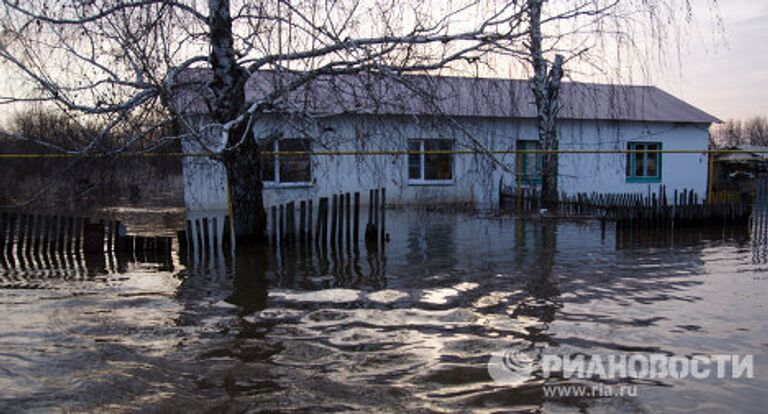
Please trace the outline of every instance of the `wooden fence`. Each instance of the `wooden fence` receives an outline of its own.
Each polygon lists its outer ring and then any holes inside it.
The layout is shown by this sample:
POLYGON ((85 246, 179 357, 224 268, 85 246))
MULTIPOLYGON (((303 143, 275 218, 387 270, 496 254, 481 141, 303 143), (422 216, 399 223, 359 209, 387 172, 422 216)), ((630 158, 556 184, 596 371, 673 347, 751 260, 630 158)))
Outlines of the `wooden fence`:
POLYGON ((274 246, 299 243, 312 243, 321 248, 341 248, 358 244, 362 230, 365 242, 370 245, 377 245, 386 239, 385 211, 386 205, 386 190, 381 188, 368 190, 368 207, 367 222, 364 228, 361 227, 361 211, 362 201, 360 192, 348 192, 335 194, 330 197, 320 197, 316 203, 311 199, 271 206, 269 210, 269 239, 274 246))
MULTIPOLYGON (((313 245, 321 249, 337 249, 352 248, 358 245, 362 236, 367 248, 377 248, 383 244, 387 236, 386 229, 386 190, 382 188, 368 190, 368 203, 363 203, 364 192, 344 192, 325 197, 295 201, 269 206, 267 210, 267 237, 270 244, 276 248, 297 245, 313 245), (368 206, 368 212, 361 211, 364 206, 368 206), (362 221, 365 216, 367 220, 363 228, 362 221)), ((186 229, 177 233, 182 254, 185 259, 201 263, 220 256, 231 249, 231 229, 228 216, 202 213, 200 216, 187 218, 186 229)))
POLYGON ((102 260, 105 267, 117 268, 117 260, 114 254, 130 255, 150 253, 170 257, 172 239, 167 237, 143 237, 127 235, 121 223, 115 220, 92 219, 74 216, 18 213, 5 211, 0 213, 0 266, 6 269, 48 269, 70 266, 87 256, 96 265, 87 267, 99 267, 102 260))
MULTIPOLYGON (((669 227, 695 225, 746 223, 751 216, 753 200, 730 196, 721 198, 709 203, 699 199, 698 194, 692 190, 674 191, 669 197, 665 186, 660 186, 658 192, 606 194, 595 192, 591 193, 561 194, 556 211, 549 211, 551 215, 565 217, 589 217, 615 221, 619 227, 643 226, 641 227, 664 226, 669 227)), ((541 207, 539 190, 530 188, 508 191, 505 204, 511 206, 513 210, 520 212, 538 212, 541 207)))
POLYGON ((231 247, 231 226, 229 216, 224 214, 214 215, 216 214, 206 215, 205 214, 195 217, 189 217, 186 221, 186 229, 178 232, 178 237, 181 256, 188 260, 201 259, 212 256, 218 257, 223 255, 223 250, 231 247))

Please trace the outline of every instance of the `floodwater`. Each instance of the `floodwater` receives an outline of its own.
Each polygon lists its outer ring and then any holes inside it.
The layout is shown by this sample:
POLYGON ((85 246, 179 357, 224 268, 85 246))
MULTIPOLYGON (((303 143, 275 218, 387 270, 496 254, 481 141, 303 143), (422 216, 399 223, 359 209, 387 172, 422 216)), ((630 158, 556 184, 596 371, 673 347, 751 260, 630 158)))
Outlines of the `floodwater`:
POLYGON ((57 270, 0 270, 0 411, 76 411, 429 412, 477 411, 616 412, 764 412, 768 399, 768 328, 765 296, 768 292, 768 249, 764 240, 741 228, 618 235, 610 225, 603 230, 599 223, 540 220, 455 213, 396 211, 386 213, 390 241, 383 250, 319 251, 314 248, 248 251, 233 259, 214 255, 207 257, 128 258, 112 270, 94 274, 74 266, 57 270), (539 369, 521 370, 514 384, 496 383, 486 369, 491 353, 504 348, 536 358, 541 355, 656 353, 683 356, 719 354, 754 355, 754 378, 604 379, 544 378, 539 369), (546 386, 563 384, 634 385, 637 391, 630 396, 557 398, 545 395, 546 386))

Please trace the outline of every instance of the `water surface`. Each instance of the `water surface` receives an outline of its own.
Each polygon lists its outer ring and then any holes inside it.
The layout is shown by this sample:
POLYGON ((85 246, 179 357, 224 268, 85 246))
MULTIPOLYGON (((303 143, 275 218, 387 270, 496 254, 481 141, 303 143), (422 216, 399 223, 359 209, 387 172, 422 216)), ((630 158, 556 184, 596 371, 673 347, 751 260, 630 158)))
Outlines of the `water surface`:
POLYGON ((362 242, 356 249, 260 248, 229 257, 129 258, 122 267, 95 273, 73 266, 57 270, 0 270, 0 408, 4 411, 112 410, 117 411, 361 411, 440 411, 655 412, 762 412, 768 400, 768 329, 765 322, 768 287, 767 245, 753 241, 746 229, 617 234, 595 222, 563 222, 454 213, 393 211, 386 216, 390 241, 382 250, 368 250, 362 242), (687 356, 698 354, 754 354, 756 378, 739 380, 693 379, 618 382, 639 386, 637 397, 555 399, 544 395, 543 386, 565 382, 561 378, 542 379, 539 371, 526 372, 515 386, 497 384, 488 376, 487 363, 492 352, 509 347, 531 355, 648 352, 687 356))

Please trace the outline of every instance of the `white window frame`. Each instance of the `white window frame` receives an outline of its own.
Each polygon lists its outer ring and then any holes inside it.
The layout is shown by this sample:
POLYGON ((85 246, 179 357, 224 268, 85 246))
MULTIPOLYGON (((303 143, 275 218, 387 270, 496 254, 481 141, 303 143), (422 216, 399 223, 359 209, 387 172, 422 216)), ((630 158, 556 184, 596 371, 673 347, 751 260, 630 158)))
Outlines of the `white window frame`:
MULTIPOLYGON (((300 188, 311 187, 313 183, 312 179, 313 175, 312 160, 311 155, 309 159, 310 169, 310 181, 284 182, 280 181, 280 155, 271 155, 274 159, 274 181, 263 181, 263 186, 268 189, 281 188, 300 188)), ((272 152, 280 152, 280 144, 281 139, 277 139, 272 142, 273 150, 272 152)), ((300 139, 302 138, 282 138, 282 140, 300 139)))
MULTIPOLYGON (((419 141, 419 150, 422 154, 419 154, 420 176, 422 178, 416 179, 410 178, 410 153, 406 160, 406 172, 408 179, 408 184, 416 186, 421 185, 440 185, 447 186, 455 184, 455 159, 454 154, 450 154, 451 158, 451 179, 425 179, 425 163, 426 154, 424 154, 426 141, 431 140, 428 138, 410 138, 408 141, 408 147, 410 150, 410 141, 419 141)), ((447 140, 452 142, 452 148, 456 140, 441 138, 441 140, 447 140)))

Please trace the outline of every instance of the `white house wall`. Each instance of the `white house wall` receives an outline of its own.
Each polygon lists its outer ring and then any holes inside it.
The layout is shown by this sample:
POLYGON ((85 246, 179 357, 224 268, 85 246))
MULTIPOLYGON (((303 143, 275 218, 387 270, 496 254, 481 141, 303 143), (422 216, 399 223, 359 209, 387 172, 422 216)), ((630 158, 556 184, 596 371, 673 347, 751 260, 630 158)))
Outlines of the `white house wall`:
MULTIPOLYGON (((185 205, 188 212, 204 213, 227 211, 226 185, 227 179, 226 169, 220 161, 207 157, 193 156, 195 157, 183 157, 182 164, 184 179, 184 190, 185 205)), ((182 140, 182 152, 196 154, 212 151, 220 151, 223 147, 220 136, 216 134, 210 134, 205 143, 193 134, 182 140)))
MULTIPOLYGON (((654 192, 662 185, 666 186, 668 196, 672 196, 675 190, 693 190, 702 198, 706 196, 708 167, 707 156, 702 153, 692 154, 662 154, 662 171, 661 181, 657 183, 638 183, 628 182, 626 178, 626 154, 564 154, 560 156, 560 174, 559 185, 561 190, 569 193, 584 192, 617 193, 646 193, 650 190, 654 192)), ((560 149, 585 150, 595 149, 616 150, 627 150, 627 142, 660 142, 663 150, 708 150, 709 134, 706 125, 657 123, 621 122, 576 122, 570 121, 562 123, 559 129, 560 149)))
MULTIPOLYGON (((292 200, 322 197, 341 192, 365 191, 375 188, 386 188, 388 204, 453 204, 498 205, 499 185, 503 176, 510 182, 513 169, 504 174, 502 165, 511 166, 514 155, 496 156, 497 164, 488 155, 454 155, 453 172, 454 178, 452 184, 412 185, 408 183, 408 155, 348 155, 314 156, 312 160, 312 186, 302 188, 266 188, 265 193, 265 205, 279 204, 292 200)), ((380 117, 342 116, 309 123, 298 121, 289 126, 274 119, 261 121, 256 129, 256 136, 260 139, 271 135, 278 131, 286 138, 310 137, 317 141, 311 148, 315 151, 370 151, 407 150, 408 139, 454 139, 456 149, 478 148, 475 142, 480 144, 479 148, 513 149, 516 132, 503 130, 504 124, 487 120, 464 120, 458 125, 442 119, 419 119, 403 117, 380 117)))
MULTIPOLYGON (((297 188, 265 187, 264 194, 266 207, 292 201, 325 197, 342 192, 364 191, 362 202, 367 202, 367 189, 387 188, 387 202, 391 204, 440 204, 459 203, 480 206, 497 206, 500 186, 515 184, 515 155, 454 155, 454 182, 450 185, 409 185, 407 155, 332 155, 312 157, 312 185, 297 188)), ((512 150, 518 139, 536 140, 537 130, 534 120, 467 118, 452 120, 437 117, 425 118, 348 115, 314 119, 279 117, 275 115, 259 119, 254 126, 254 136, 261 140, 279 133, 285 138, 311 138, 313 151, 369 151, 406 150, 408 139, 455 139, 455 149, 476 149, 512 150)), ((670 195, 674 190, 693 189, 702 199, 706 193, 707 175, 707 159, 703 154, 662 154, 662 179, 660 183, 628 183, 625 176, 626 154, 562 154, 560 158, 560 190, 569 193, 597 191, 603 193, 645 193, 665 184, 670 195)), ((628 141, 662 142, 662 149, 707 150, 709 136, 705 125, 628 122, 562 121, 559 127, 560 149, 626 149, 628 141)), ((185 199, 188 209, 226 210, 226 173, 221 163, 201 158, 186 158, 185 163, 185 199)), ((193 146, 185 146, 185 151, 194 150, 193 146)))

